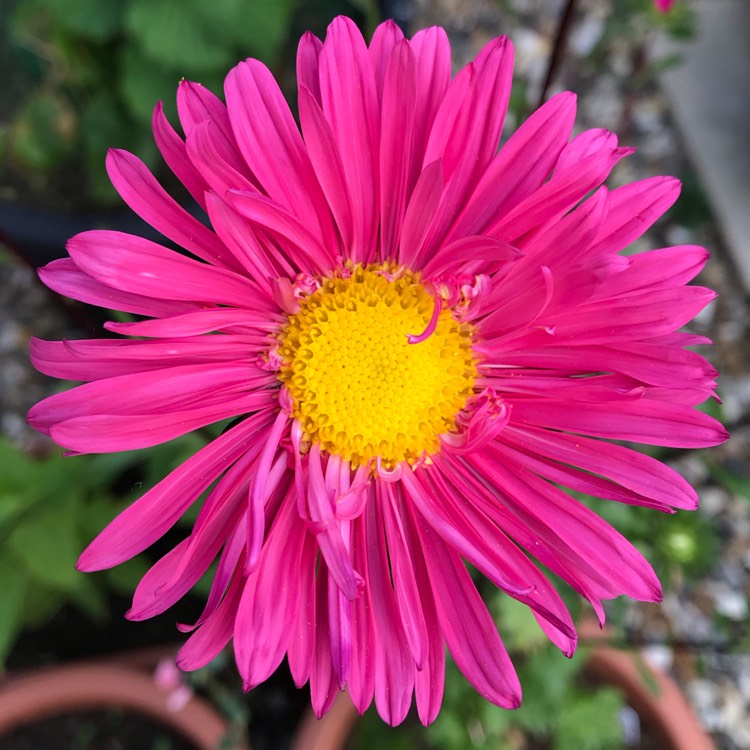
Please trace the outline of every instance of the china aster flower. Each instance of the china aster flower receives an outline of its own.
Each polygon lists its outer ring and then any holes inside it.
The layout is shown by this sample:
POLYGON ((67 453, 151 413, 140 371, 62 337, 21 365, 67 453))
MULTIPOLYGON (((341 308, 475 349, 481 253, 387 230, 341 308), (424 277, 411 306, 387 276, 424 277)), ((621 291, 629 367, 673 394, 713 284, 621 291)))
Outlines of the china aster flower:
POLYGON ((308 33, 300 41, 297 68, 300 129, 267 67, 252 58, 239 64, 225 79, 226 104, 200 85, 183 81, 176 95, 183 139, 156 106, 154 137, 167 164, 206 213, 204 223, 172 200, 136 155, 113 149, 106 163, 112 181, 127 205, 185 253, 130 234, 100 230, 81 233, 68 242, 69 256, 40 270, 47 286, 74 299, 139 316, 105 325, 116 339, 32 343, 35 366, 52 376, 89 382, 42 401, 30 411, 30 423, 73 453, 122 451, 151 447, 207 425, 226 421, 225 430, 119 515, 83 552, 78 567, 87 572, 116 566, 151 546, 197 501, 201 506, 191 533, 151 568, 136 589, 130 619, 146 619, 171 607, 218 560, 208 600, 177 660, 183 669, 201 668, 231 641, 247 689, 266 680, 286 657, 296 684, 309 683, 314 711, 324 714, 342 688, 361 712, 374 702, 386 722, 402 722, 414 696, 421 721, 435 720, 443 693, 445 646, 473 687, 495 704, 512 709, 521 703, 521 688, 500 635, 466 566, 467 562, 506 594, 529 606, 544 633, 568 656, 577 647, 573 619, 542 568, 559 577, 588 600, 603 621, 603 601, 623 594, 644 601, 660 600, 660 585, 650 565, 628 541, 562 488, 661 511, 696 508, 696 494, 678 473, 622 441, 685 448, 711 446, 726 438, 722 426, 694 407, 714 393, 714 369, 689 347, 706 339, 678 331, 715 296, 707 289, 687 285, 708 259, 700 246, 671 247, 632 255, 622 254, 678 197, 678 181, 658 176, 609 191, 601 185, 616 163, 630 153, 611 132, 590 129, 571 139, 576 97, 564 92, 543 105, 498 149, 511 86, 512 48, 506 37, 493 40, 451 81, 450 45, 443 30, 431 27, 407 41, 392 22, 379 26, 369 47, 351 20, 337 18, 323 42, 308 33))
POLYGON ((660 12, 665 13, 669 11, 673 6, 677 0, 654 0, 654 5, 660 12))

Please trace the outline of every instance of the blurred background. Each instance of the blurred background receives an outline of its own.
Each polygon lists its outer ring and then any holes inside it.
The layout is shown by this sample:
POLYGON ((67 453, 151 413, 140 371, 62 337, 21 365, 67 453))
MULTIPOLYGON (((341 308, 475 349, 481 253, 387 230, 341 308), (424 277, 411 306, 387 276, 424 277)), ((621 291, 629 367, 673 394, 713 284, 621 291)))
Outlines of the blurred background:
MULTIPOLYGON (((162 718, 124 709, 67 709, 64 718, 27 717, 12 731, 0 723, 0 750, 194 750, 208 747, 197 735, 168 724, 198 705, 214 713, 216 748, 372 748, 556 750, 750 748, 750 524, 748 298, 750 270, 750 0, 680 0, 665 14, 647 0, 348 0, 0 0, 0 688, 32 669, 99 660, 140 671, 164 709, 162 718), (293 101, 296 41, 307 28, 322 36, 329 21, 340 12, 354 18, 367 36, 383 17, 393 17, 408 33, 438 23, 450 34, 456 71, 496 35, 509 34, 517 50, 514 88, 504 138, 541 102, 562 89, 579 94, 577 130, 605 126, 638 151, 615 168, 612 186, 658 174, 676 175, 684 182, 681 200, 633 249, 700 243, 712 250, 712 259, 699 281, 720 293, 690 328, 716 341, 706 354, 720 371, 721 402, 704 405, 728 426, 733 438, 720 448, 697 452, 650 448, 698 487, 702 505, 698 512, 670 515, 586 500, 645 553, 666 586, 662 605, 611 601, 606 632, 584 628, 580 651, 570 662, 548 645, 525 608, 489 588, 484 592, 525 687, 523 708, 504 712, 479 698, 451 665, 443 708, 437 722, 425 731, 414 717, 394 730, 369 714, 355 724, 344 707, 342 729, 319 745, 300 731, 309 700, 282 669, 269 683, 244 696, 228 654, 197 674, 179 675, 168 667, 181 637, 174 627, 199 613, 206 584, 171 611, 143 624, 122 618, 137 580, 191 525, 193 517, 153 549, 115 570, 83 576, 73 569, 79 552, 115 514, 204 443, 196 434, 155 449, 119 455, 60 458, 59 450, 24 424, 29 406, 62 387, 32 370, 27 356, 30 335, 48 339, 98 337, 109 314, 58 298, 39 284, 34 268, 64 254, 65 239, 81 230, 106 226, 152 236, 153 231, 123 209, 104 172, 104 155, 110 146, 130 149, 144 159, 178 200, 189 201, 159 158, 149 129, 154 105, 159 99, 174 121, 176 84, 185 76, 221 93, 224 75, 238 60, 252 55, 267 62, 293 101), (659 713, 664 710, 689 730, 686 739, 670 734, 659 713), (625 677, 618 677, 613 653, 625 656, 625 677)), ((591 616, 566 589, 563 593, 580 622, 591 616)))

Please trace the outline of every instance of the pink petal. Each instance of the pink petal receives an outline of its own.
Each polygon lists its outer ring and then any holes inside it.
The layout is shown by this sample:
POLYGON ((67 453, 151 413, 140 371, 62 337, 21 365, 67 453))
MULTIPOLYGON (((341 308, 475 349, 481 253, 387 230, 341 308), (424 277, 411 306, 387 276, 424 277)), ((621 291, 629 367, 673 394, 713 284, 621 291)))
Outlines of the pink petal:
POLYGON ((252 365, 241 363, 206 364, 164 368, 156 372, 146 372, 110 378, 106 380, 92 382, 49 397, 38 403, 29 411, 29 421, 39 429, 46 430, 56 423, 67 419, 105 414, 128 415, 134 412, 158 414, 177 409, 200 405, 213 405, 222 401, 229 395, 237 395, 244 390, 246 383, 261 371, 252 365))
POLYGON ((490 267, 496 271, 496 266, 518 260, 522 255, 521 251, 505 242, 496 238, 483 235, 476 235, 462 238, 443 246, 425 265, 423 270, 426 275, 437 276, 450 270, 458 268, 464 263, 472 264, 473 272, 490 267))
POLYGON ((283 502, 264 546, 260 562, 255 572, 248 580, 240 604, 235 625, 235 651, 238 667, 248 688, 254 687, 267 679, 278 667, 294 634, 293 627, 298 613, 300 598, 300 586, 297 578, 305 533, 305 527, 296 516, 295 503, 287 498, 283 502))
MULTIPOLYGON (((455 466, 456 460, 450 461, 446 455, 446 460, 440 463, 440 469, 430 471, 429 478, 434 486, 431 496, 435 503, 426 519, 440 536, 451 544, 452 539, 444 534, 445 525, 452 522, 455 528, 454 538, 460 535, 461 545, 452 545, 494 583, 518 600, 523 602, 551 624, 557 634, 553 640, 570 656, 575 647, 575 632, 572 620, 567 609, 551 584, 490 519, 470 506, 457 503, 446 481, 451 476, 453 481, 460 480, 460 475, 451 470, 451 465, 455 466), (435 523, 435 513, 440 517, 441 523, 435 523)), ((423 495, 430 492, 424 485, 425 476, 421 482, 423 495)))
POLYGON ((308 533, 304 538, 304 543, 300 558, 300 566, 297 577, 300 593, 299 608, 297 618, 292 630, 293 636, 289 641, 288 660, 291 673, 296 686, 301 687, 307 682, 311 675, 314 646, 316 617, 315 612, 316 605, 315 596, 315 570, 318 553, 317 544, 313 535, 308 533))
POLYGON ((217 195, 222 196, 230 189, 239 189, 252 192, 256 191, 254 184, 239 171, 235 167, 217 147, 215 137, 212 137, 215 126, 212 122, 207 121, 197 125, 190 131, 186 141, 187 152, 192 162, 197 168, 203 179, 217 195))
POLYGON ((239 213, 261 227, 279 235, 294 245, 293 260, 299 268, 308 273, 323 273, 334 263, 329 246, 324 246, 300 221, 278 204, 258 194, 238 191, 231 191, 226 194, 225 198, 229 205, 239 213))
POLYGON ((407 543, 404 529, 393 486, 389 484, 385 488, 385 492, 381 493, 383 520, 385 528, 389 557, 397 608, 417 671, 423 669, 427 658, 429 642, 426 623, 422 608, 410 549, 407 543))
POLYGON ((490 615, 458 554, 451 548, 426 524, 421 524, 415 517, 414 522, 420 538, 441 629, 449 649, 457 665, 467 679, 483 697, 503 708, 518 708, 521 703, 521 687, 512 664, 490 615))
POLYGON ((606 403, 591 403, 584 409, 570 410, 565 405, 552 401, 518 401, 513 407, 513 421, 523 425, 532 425, 614 439, 683 448, 706 447, 719 444, 728 437, 726 430, 715 420, 702 412, 680 405, 648 400, 606 403))
POLYGON ((187 258, 150 241, 133 235, 107 230, 90 230, 68 240, 68 251, 78 266, 88 274, 104 283, 122 291, 181 301, 198 301, 243 307, 248 297, 252 298, 255 289, 246 279, 232 272, 187 258))
POLYGON ((595 245, 589 251, 590 255, 619 252, 641 236, 651 225, 673 205, 680 193, 680 182, 672 177, 654 177, 619 187, 611 192, 607 220, 602 226, 595 245))
POLYGON ((257 233, 249 221, 228 206, 225 200, 212 193, 207 196, 207 209, 210 218, 216 228, 217 233, 252 278, 268 297, 273 298, 273 280, 280 276, 294 277, 296 271, 285 257, 261 233, 257 233))
POLYGON ((145 549, 162 536, 182 515, 195 500, 217 477, 257 441, 259 432, 267 428, 273 418, 270 412, 259 412, 229 430, 196 453, 126 509, 100 533, 81 555, 77 565, 78 570, 87 572, 109 568, 127 560, 145 549))
POLYGON ((439 712, 443 696, 445 677, 445 647, 431 587, 419 538, 405 504, 401 502, 401 513, 411 558, 414 563, 416 580, 422 609, 427 628, 428 644, 427 660, 421 669, 417 670, 415 676, 415 694, 418 714, 421 722, 426 726, 434 721, 439 712))
POLYGON ((374 73, 368 51, 360 31, 351 20, 338 16, 330 25, 320 57, 320 80, 322 109, 330 125, 340 154, 353 213, 353 239, 349 254, 352 260, 368 262, 373 259, 377 229, 379 182, 376 156, 379 152, 379 129, 378 104, 374 73))
POLYGON ((301 137, 288 106, 271 72, 260 61, 248 59, 234 68, 225 79, 225 91, 232 128, 243 156, 269 197, 290 211, 326 248, 336 241, 329 210, 315 176, 301 137))
POLYGON ((540 188, 554 166, 570 135, 575 115, 575 94, 565 92, 552 98, 536 111, 521 125, 497 154, 471 194, 448 238, 456 238, 485 231, 487 227, 540 188))
POLYGON ((229 642, 233 635, 235 618, 243 588, 244 579, 238 574, 233 577, 228 590, 220 605, 210 616, 202 626, 190 637, 180 650, 177 656, 177 664, 182 670, 191 671, 200 669, 212 661, 229 642))
POLYGON ((441 102, 450 83, 451 75, 451 56, 450 45, 445 30, 439 27, 432 27, 416 32, 410 43, 417 62, 417 100, 415 106, 412 146, 412 168, 409 181, 410 190, 416 182, 423 165, 428 135, 432 129, 435 117, 441 102))
POLYGON ((510 95, 513 59, 512 45, 504 36, 488 43, 477 58, 474 73, 470 64, 456 78, 446 94, 445 102, 449 101, 452 89, 466 71, 464 91, 457 94, 459 102, 454 116, 448 111, 446 123, 441 122, 442 107, 438 112, 425 156, 427 163, 437 157, 442 158, 445 172, 446 188, 439 207, 421 250, 421 260, 428 258, 445 239, 448 232, 462 211, 474 188, 496 153, 510 95), (437 146, 432 145, 437 131, 437 146))
POLYGON ((348 599, 354 599, 361 591, 364 584, 363 579, 355 571, 352 565, 350 555, 344 544, 339 523, 334 519, 332 498, 326 487, 323 478, 319 445, 314 442, 309 453, 308 493, 307 493, 310 515, 322 554, 337 585, 348 599))
MULTIPOLYGON (((247 549, 246 572, 249 574, 258 561, 263 543, 265 524, 265 507, 280 478, 276 457, 282 435, 288 432, 289 415, 281 409, 267 434, 256 468, 249 494, 247 518, 247 549)), ((279 457, 282 462, 278 464, 282 473, 286 467, 286 452, 279 457)))
MULTIPOLYGON (((366 532, 369 583, 376 645, 375 652, 375 701, 379 715, 392 726, 402 723, 410 707, 414 683, 415 667, 401 622, 390 580, 381 516, 374 502, 367 505, 364 521, 366 532)), ((384 502, 380 485, 376 485, 378 506, 384 502)))
POLYGON ((132 210, 166 237, 205 261, 224 267, 235 268, 236 262, 214 233, 192 216, 167 194, 142 161, 132 154, 122 150, 110 149, 106 162, 108 174, 116 190, 132 210))
POLYGON ((381 218, 380 241, 380 258, 392 258, 398 245, 407 202, 412 157, 411 150, 412 130, 417 94, 416 61, 407 41, 403 39, 395 48, 386 70, 382 96, 382 119, 380 149, 380 202, 381 218))
POLYGON ((503 346, 502 361, 507 365, 546 369, 562 368, 573 375, 599 371, 609 371, 620 372, 648 384, 669 387, 675 382, 694 383, 703 383, 716 377, 716 372, 703 357, 696 353, 649 341, 622 341, 611 346, 593 345, 546 346, 539 348, 525 348, 509 351, 503 346))
MULTIPOLYGON (((377 26, 373 34, 369 47, 370 57, 374 73, 379 102, 382 106, 384 84, 388 67, 394 50, 404 39, 404 34, 393 20, 389 19, 377 26)), ((387 126, 387 117, 383 115, 382 120, 383 125, 387 126)))
POLYGON ((231 126, 226 106, 216 95, 198 83, 182 80, 179 84, 177 94, 178 113, 185 133, 188 137, 195 128, 205 123, 209 126, 206 132, 212 143, 212 149, 221 156, 222 161, 229 165, 259 190, 258 182, 249 167, 240 154, 231 126))
MULTIPOLYGON (((371 598, 371 590, 368 585, 359 597, 352 602, 351 612, 352 622, 352 650, 350 666, 349 691, 353 703, 360 714, 364 713, 370 705, 374 696, 375 686, 375 651, 376 647, 371 598)), ((361 572, 365 580, 369 580, 366 531, 363 515, 352 525, 352 554, 354 567, 361 572)), ((376 503, 374 487, 370 484, 364 493, 368 504, 376 503)))
POLYGON ((328 578, 327 571, 324 564, 318 569, 315 594, 316 603, 315 610, 315 639, 313 651, 313 663, 310 678, 310 688, 312 708, 316 716, 320 718, 329 710, 338 692, 337 679, 332 667, 330 648, 327 599, 328 594, 327 590, 328 578))
POLYGON ((152 617, 166 610, 192 589, 214 560, 221 548, 233 535, 244 514, 243 500, 248 488, 250 474, 257 460, 257 450, 251 450, 223 474, 209 495, 199 513, 190 536, 164 557, 147 573, 136 588, 131 609, 126 615, 130 620, 140 620, 152 617))
POLYGON ((487 230, 493 235, 511 242, 545 222, 560 217, 579 202, 593 189, 602 183, 620 159, 633 151, 617 148, 602 150, 588 156, 565 169, 556 169, 551 179, 487 230))
MULTIPOLYGON (((104 326, 106 330, 125 335, 152 338, 185 338, 200 337, 204 334, 222 331, 252 331, 236 337, 227 334, 220 339, 226 344, 226 359, 239 359, 243 357, 234 345, 235 341, 245 350, 241 353, 247 356, 249 346, 257 352, 268 348, 271 342, 268 333, 261 332, 273 330, 278 324, 279 315, 269 315, 245 309, 219 307, 200 309, 184 314, 130 323, 107 322, 104 326)), ((179 347, 180 342, 175 340, 174 345, 179 347)))
POLYGON ((59 444, 78 453, 105 453, 139 449, 157 445, 219 421, 231 418, 272 406, 275 400, 267 395, 253 393, 224 400, 214 405, 170 412, 166 414, 130 414, 126 416, 103 414, 70 418, 56 423, 49 430, 50 436, 59 444))
POLYGON ((404 263, 410 266, 414 265, 438 206, 443 189, 443 180, 442 163, 438 160, 426 166, 420 175, 408 204, 402 227, 399 258, 400 262, 404 263))
POLYGON ((186 188, 199 205, 205 209, 205 195, 208 185, 193 164, 188 156, 185 143, 172 127, 163 112, 163 106, 160 101, 155 107, 152 119, 152 127, 155 141, 166 163, 178 179, 186 188))
POLYGON ((638 451, 581 436, 571 436, 559 432, 552 434, 544 430, 511 427, 503 434, 503 441, 509 442, 537 455, 541 455, 606 477, 645 496, 674 507, 692 510, 698 506, 698 496, 688 482, 667 465, 638 451))
POLYGON ((643 601, 661 601, 661 586, 652 568, 639 552, 621 535, 589 509, 560 490, 504 457, 488 458, 472 457, 470 462, 482 471, 485 476, 502 489, 502 496, 498 499, 532 532, 555 546, 555 552, 572 567, 576 576, 589 576, 591 581, 610 596, 624 594, 643 601))
POLYGON ((324 44, 315 35, 308 31, 303 34, 298 45, 296 64, 297 81, 299 89, 304 88, 308 90, 317 104, 321 104, 319 68, 319 56, 324 44))
POLYGON ((347 251, 353 241, 353 215, 343 166, 333 134, 316 99, 306 86, 300 85, 298 99, 301 125, 309 155, 318 180, 329 204, 339 230, 343 249, 347 251))
MULTIPOLYGON (((554 341, 561 344, 573 341, 580 345, 603 344, 614 345, 621 341, 655 337, 672 332, 689 322, 716 296, 714 292, 700 287, 690 286, 686 287, 665 287, 626 293, 619 297, 582 304, 551 316, 542 322, 554 327, 554 341)), ((537 331, 526 338, 525 343, 532 347, 540 344, 542 340, 550 341, 543 331, 537 331)))
POLYGON ((625 270, 606 279, 598 288, 595 294, 597 298, 613 297, 651 287, 664 286, 683 286, 693 279, 704 267, 709 257, 708 250, 698 246, 676 246, 628 256, 629 265, 625 270))
POLYGON ((328 592, 328 616, 329 638, 333 671, 336 677, 339 689, 346 689, 350 674, 352 640, 351 601, 344 596, 329 573, 328 592))
POLYGON ((219 559, 207 601, 203 611, 194 624, 177 623, 177 628, 180 632, 187 633, 191 632, 207 621, 219 606, 227 590, 229 584, 236 571, 240 574, 239 562, 243 552, 245 539, 243 518, 242 518, 227 539, 219 559))
POLYGON ((498 481, 492 465, 475 467, 451 460, 451 466, 461 479, 462 492, 501 529, 552 572, 564 580, 591 602, 601 622, 604 622, 604 611, 601 605, 601 598, 611 598, 617 594, 609 583, 593 568, 565 545, 545 526, 535 528, 509 511, 501 501, 499 487, 490 487, 485 483, 498 481))
POLYGON ((173 366, 205 364, 211 362, 223 362, 238 361, 246 356, 247 348, 262 345, 264 338, 249 336, 228 336, 213 341, 202 336, 153 342, 106 339, 102 340, 46 341, 34 338, 30 339, 30 355, 35 368, 49 376, 71 380, 90 381, 164 368, 166 359, 173 366))
POLYGON ((114 309, 139 315, 159 317, 181 313, 201 307, 199 302, 178 301, 147 297, 141 294, 120 291, 103 283, 83 272, 71 258, 63 258, 52 262, 37 271, 43 283, 57 293, 76 300, 107 309, 114 309))

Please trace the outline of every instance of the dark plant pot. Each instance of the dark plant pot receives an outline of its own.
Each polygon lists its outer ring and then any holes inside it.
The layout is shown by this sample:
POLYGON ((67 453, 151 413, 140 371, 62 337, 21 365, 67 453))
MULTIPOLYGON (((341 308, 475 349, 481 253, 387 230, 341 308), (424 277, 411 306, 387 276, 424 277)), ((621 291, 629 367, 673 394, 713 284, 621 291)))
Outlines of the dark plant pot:
POLYGON ((156 231, 128 209, 95 210, 71 214, 43 210, 7 201, 0 201, 0 242, 8 244, 10 250, 22 257, 27 264, 38 267, 67 255, 65 248, 67 240, 77 233, 92 229, 111 229, 140 235, 152 239, 158 239, 160 235, 156 231))

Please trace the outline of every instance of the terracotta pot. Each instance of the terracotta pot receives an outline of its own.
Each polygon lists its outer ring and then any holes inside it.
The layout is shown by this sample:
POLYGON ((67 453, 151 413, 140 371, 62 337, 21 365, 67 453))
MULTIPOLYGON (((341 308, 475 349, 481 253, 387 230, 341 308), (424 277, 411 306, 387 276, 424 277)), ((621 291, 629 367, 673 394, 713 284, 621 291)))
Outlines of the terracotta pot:
MULTIPOLYGON (((65 712, 116 707, 148 717, 187 739, 202 750, 216 750, 227 732, 227 724, 208 703, 194 696, 178 712, 167 708, 167 693, 158 688, 150 674, 113 660, 108 662, 71 665, 41 669, 4 679, 0 684, 0 739, 13 728, 65 712)), ((232 750, 248 750, 236 745, 232 750)))
POLYGON ((665 750, 715 750, 715 745, 700 723, 679 687, 668 675, 648 664, 638 653, 605 646, 596 646, 591 652, 586 668, 588 673, 599 681, 613 686, 622 690, 629 705, 633 708, 640 718, 659 738, 665 750))
POLYGON ((339 693, 331 709, 322 719, 317 719, 312 710, 308 709, 298 728, 289 750, 339 750, 344 748, 353 728, 359 717, 347 693, 339 693))

